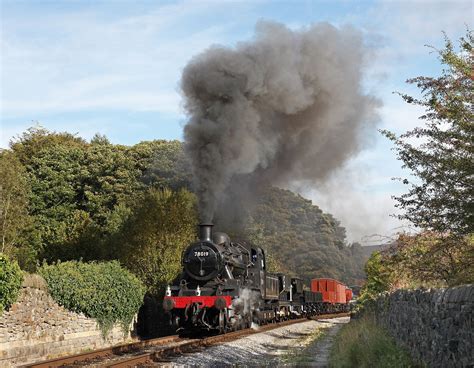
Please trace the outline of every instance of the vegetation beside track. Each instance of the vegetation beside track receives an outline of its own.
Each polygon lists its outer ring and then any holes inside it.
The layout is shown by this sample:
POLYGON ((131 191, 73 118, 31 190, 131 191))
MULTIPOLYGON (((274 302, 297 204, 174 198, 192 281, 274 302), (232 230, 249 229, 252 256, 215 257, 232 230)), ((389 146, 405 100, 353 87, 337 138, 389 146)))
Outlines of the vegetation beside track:
POLYGON ((0 253, 0 314, 12 304, 16 301, 23 279, 23 274, 21 270, 16 261, 12 261, 7 257, 4 254, 0 253))
POLYGON ((359 319, 352 320, 340 330, 335 339, 330 354, 329 363, 329 367, 334 368, 348 368, 352 367, 367 368, 376 367, 391 368, 418 367, 412 361, 407 352, 402 348, 398 346, 385 330, 376 324, 370 314, 366 314, 359 319))
POLYGON ((126 269, 122 268, 117 261, 98 263, 85 263, 78 261, 67 261, 50 265, 44 264, 39 268, 39 272, 44 278, 48 286, 49 292, 56 302, 70 310, 83 313, 87 316, 96 319, 105 337, 115 323, 120 323, 125 335, 129 330, 129 326, 142 303, 145 292, 145 288, 139 279, 126 269))

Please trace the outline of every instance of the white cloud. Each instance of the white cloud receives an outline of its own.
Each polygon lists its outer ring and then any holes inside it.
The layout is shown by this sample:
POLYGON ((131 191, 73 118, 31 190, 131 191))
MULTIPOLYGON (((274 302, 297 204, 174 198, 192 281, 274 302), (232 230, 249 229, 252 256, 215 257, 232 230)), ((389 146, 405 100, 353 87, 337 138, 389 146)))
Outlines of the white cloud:
POLYGON ((472 1, 461 0, 437 1, 419 1, 412 1, 381 2, 375 10, 378 14, 378 19, 386 28, 386 32, 397 46, 397 50, 401 51, 406 55, 424 54, 427 51, 422 46, 426 44, 442 45, 443 43, 441 31, 445 31, 450 37, 456 37, 461 34, 465 33, 466 24, 472 23, 473 7, 472 1))
POLYGON ((5 20, 2 35, 2 100, 1 113, 3 117, 16 117, 31 113, 74 111, 80 109, 126 109, 138 111, 149 110, 179 114, 179 101, 178 84, 182 67, 195 54, 215 42, 221 41, 226 32, 234 25, 231 21, 190 32, 177 33, 177 24, 185 24, 190 19, 198 19, 209 10, 199 2, 187 2, 162 6, 144 15, 134 15, 117 19, 103 19, 91 11, 62 14, 49 14, 44 18, 31 15, 25 18, 5 20))

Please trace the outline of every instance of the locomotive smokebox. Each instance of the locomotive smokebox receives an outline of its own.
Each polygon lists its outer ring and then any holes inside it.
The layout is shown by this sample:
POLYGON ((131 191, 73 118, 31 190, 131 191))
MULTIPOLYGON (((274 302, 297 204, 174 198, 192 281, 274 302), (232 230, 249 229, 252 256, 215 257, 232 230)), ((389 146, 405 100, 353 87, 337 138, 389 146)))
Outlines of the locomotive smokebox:
POLYGON ((210 223, 203 223, 198 225, 199 227, 199 237, 200 241, 212 242, 212 228, 214 225, 210 223))

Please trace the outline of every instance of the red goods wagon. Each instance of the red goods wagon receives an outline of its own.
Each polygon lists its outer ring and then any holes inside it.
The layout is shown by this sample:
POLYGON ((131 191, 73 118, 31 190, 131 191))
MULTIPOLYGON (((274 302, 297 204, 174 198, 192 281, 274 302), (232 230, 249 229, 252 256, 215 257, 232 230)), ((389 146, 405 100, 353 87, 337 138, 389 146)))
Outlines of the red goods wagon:
POLYGON ((346 302, 349 302, 353 297, 353 293, 351 289, 347 288, 346 289, 345 291, 346 295, 346 302))
POLYGON ((313 279, 311 282, 311 291, 316 292, 322 292, 323 302, 334 304, 337 303, 346 304, 346 286, 342 283, 336 280, 332 279, 313 279))
POLYGON ((336 285, 336 303, 345 304, 346 302, 346 286, 343 284, 337 281, 335 281, 336 285))

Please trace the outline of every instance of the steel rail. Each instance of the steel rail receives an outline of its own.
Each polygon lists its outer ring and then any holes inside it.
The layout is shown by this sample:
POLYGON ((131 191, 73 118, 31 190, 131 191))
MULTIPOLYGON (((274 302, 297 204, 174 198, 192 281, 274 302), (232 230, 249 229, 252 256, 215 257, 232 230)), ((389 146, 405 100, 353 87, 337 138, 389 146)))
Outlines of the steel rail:
POLYGON ((143 349, 143 348, 175 342, 180 339, 178 335, 173 335, 161 338, 157 338, 119 345, 83 353, 76 354, 71 356, 57 358, 24 365, 20 366, 20 368, 37 368, 58 367, 75 364, 89 360, 98 359, 102 359, 113 356, 124 354, 143 349))

